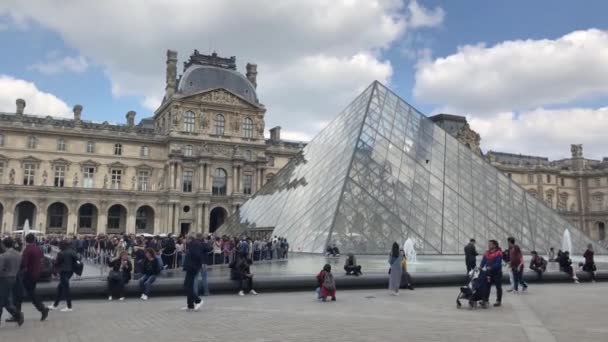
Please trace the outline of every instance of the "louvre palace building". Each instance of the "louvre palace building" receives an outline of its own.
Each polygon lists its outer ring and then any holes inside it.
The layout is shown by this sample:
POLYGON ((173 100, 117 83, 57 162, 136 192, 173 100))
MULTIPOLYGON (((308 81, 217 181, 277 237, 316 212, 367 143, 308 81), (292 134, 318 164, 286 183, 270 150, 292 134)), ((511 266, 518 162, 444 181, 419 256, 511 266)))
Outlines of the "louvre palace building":
MULTIPOLYGON (((27 99, 16 99, 15 113, 0 113, 0 231, 5 233, 22 228, 27 220, 31 229, 52 233, 87 234, 213 232, 253 194, 278 172, 306 144, 281 140, 280 127, 270 128, 270 139, 264 137, 266 109, 257 96, 257 65, 247 63, 244 75, 237 70, 236 59, 202 54, 195 50, 184 64, 182 74, 178 76, 176 51, 167 50, 165 95, 162 103, 152 116, 136 121, 136 112, 126 112, 124 124, 99 123, 86 120, 86 112, 81 105, 73 106, 73 119, 56 118, 40 113, 27 113, 27 99)), ((576 227, 580 228, 594 240, 605 240, 605 227, 608 222, 608 158, 593 160, 584 158, 582 145, 571 145, 571 158, 553 161, 548 158, 490 151, 482 153, 479 134, 473 131, 462 116, 439 114, 429 119, 493 165, 576 227)))
POLYGON ((257 65, 246 64, 246 75, 237 71, 235 57, 223 58, 216 54, 204 55, 195 51, 184 64, 183 73, 178 77, 177 52, 169 50, 167 54, 165 96, 154 116, 137 120, 135 111, 127 111, 124 124, 97 123, 86 119, 86 110, 80 105, 73 106, 73 119, 56 118, 40 113, 27 113, 27 99, 16 99, 15 113, 0 113, 0 230, 5 233, 22 228, 27 220, 31 229, 52 233, 84 234, 213 232, 253 193, 261 187, 302 147, 301 143, 280 140, 280 127, 271 128, 270 139, 264 137, 266 109, 256 95, 257 65))

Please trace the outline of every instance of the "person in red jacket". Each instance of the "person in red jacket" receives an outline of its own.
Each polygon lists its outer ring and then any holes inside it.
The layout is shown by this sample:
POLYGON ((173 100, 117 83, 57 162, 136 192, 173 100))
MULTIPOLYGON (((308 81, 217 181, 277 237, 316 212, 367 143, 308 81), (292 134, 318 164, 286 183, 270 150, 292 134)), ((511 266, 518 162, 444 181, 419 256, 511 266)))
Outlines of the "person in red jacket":
MULTIPOLYGON (((30 233, 25 236, 26 246, 22 254, 21 265, 21 270, 23 286, 27 295, 31 299, 32 303, 41 314, 41 321, 44 321, 48 316, 49 310, 42 302, 36 293, 36 286, 40 276, 42 261, 44 257, 41 249, 37 245, 35 235, 30 233)), ((16 304, 17 308, 20 312, 22 299, 20 297, 16 304)))
POLYGON ((331 272, 331 266, 328 264, 326 264, 317 276, 317 280, 319 285, 318 294, 318 298, 326 301, 330 296, 332 301, 336 301, 336 289, 335 282, 333 276, 331 272))

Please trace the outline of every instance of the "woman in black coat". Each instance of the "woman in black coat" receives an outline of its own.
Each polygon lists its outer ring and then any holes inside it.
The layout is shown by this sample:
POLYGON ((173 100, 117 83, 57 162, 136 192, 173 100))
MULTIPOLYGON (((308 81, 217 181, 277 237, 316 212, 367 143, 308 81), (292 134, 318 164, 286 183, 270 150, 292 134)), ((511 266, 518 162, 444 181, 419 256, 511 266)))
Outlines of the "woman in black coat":
POLYGON ((109 265, 111 270, 108 276, 108 287, 109 295, 108 300, 113 300, 113 298, 119 298, 120 302, 124 300, 124 290, 125 286, 131 279, 131 273, 133 269, 133 266, 131 262, 127 251, 122 251, 120 256, 110 261, 109 265))

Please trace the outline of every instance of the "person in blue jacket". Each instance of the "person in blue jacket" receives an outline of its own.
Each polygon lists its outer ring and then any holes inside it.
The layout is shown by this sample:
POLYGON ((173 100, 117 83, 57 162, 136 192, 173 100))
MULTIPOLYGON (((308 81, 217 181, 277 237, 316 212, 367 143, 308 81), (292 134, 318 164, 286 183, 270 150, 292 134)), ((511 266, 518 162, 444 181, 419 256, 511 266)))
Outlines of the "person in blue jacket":
MULTIPOLYGON (((502 294, 502 252, 497 241, 495 240, 489 240, 488 249, 484 254, 480 264, 480 268, 486 271, 489 280, 491 284, 495 285, 496 289, 496 301, 494 305, 496 307, 501 306, 502 294)), ((488 291, 486 301, 490 301, 489 300, 491 289, 488 291)))

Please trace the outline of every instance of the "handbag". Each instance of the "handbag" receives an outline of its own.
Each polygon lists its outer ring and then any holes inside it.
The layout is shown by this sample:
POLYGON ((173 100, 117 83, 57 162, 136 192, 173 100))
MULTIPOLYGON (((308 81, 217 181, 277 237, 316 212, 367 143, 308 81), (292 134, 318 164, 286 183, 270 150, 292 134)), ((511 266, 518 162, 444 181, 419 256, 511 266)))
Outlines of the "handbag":
POLYGON ((122 273, 121 271, 117 271, 113 270, 109 272, 108 276, 108 280, 111 281, 118 281, 122 280, 122 273))

